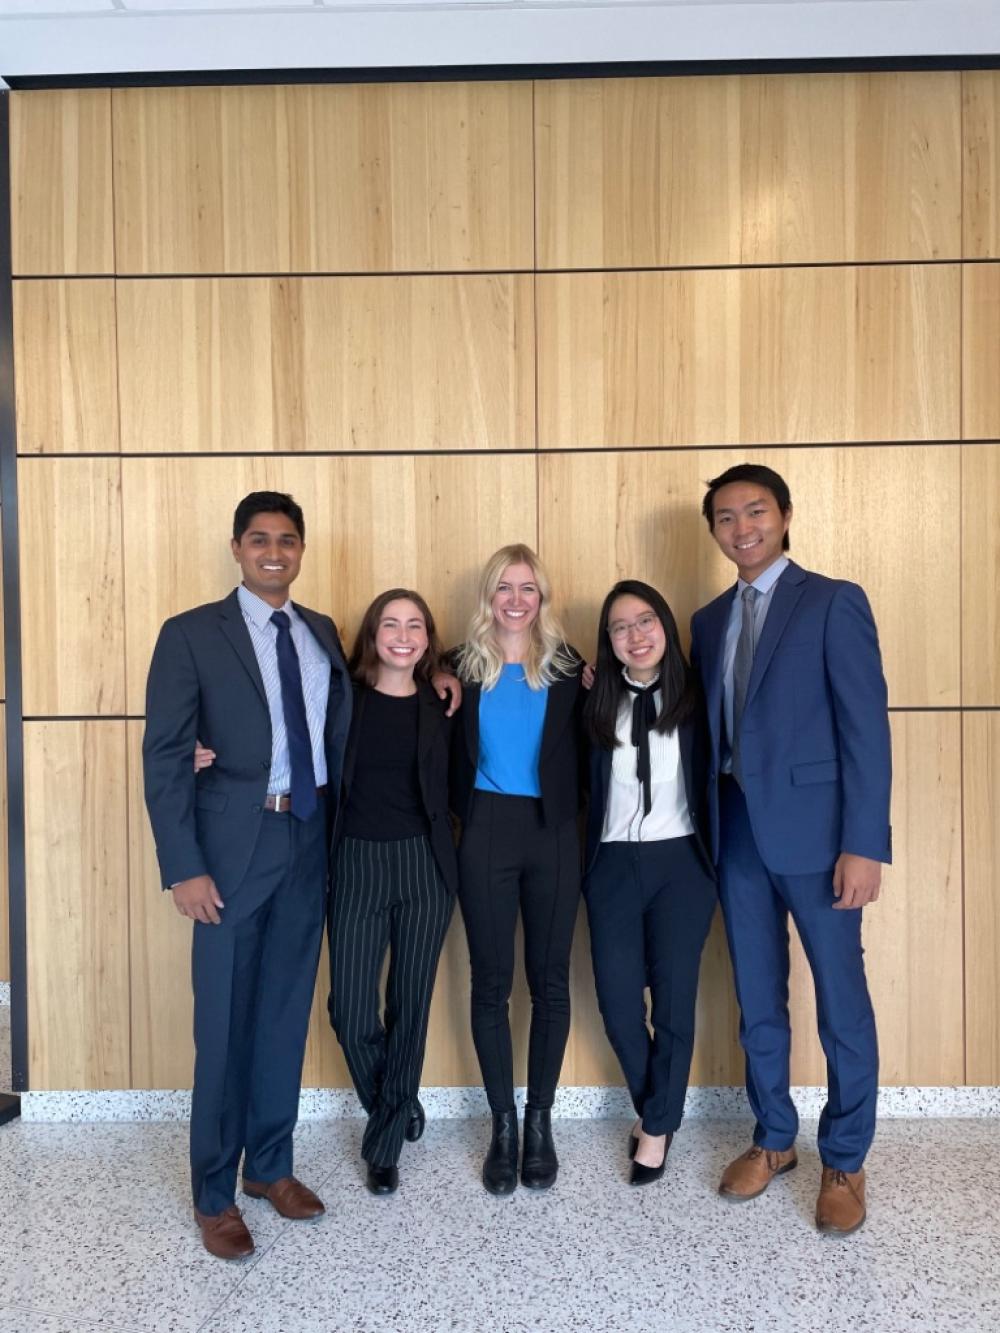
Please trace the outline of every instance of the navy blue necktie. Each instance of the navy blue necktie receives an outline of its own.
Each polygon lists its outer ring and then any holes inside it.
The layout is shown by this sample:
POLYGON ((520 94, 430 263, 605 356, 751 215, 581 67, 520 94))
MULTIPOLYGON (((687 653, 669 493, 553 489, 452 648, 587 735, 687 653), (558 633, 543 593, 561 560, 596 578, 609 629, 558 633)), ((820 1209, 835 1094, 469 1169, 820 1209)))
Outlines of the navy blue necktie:
POLYGON ((317 804, 315 773, 298 655, 291 636, 289 616, 281 610, 272 613, 271 620, 277 631, 276 652, 291 771, 290 794, 290 807, 292 815, 301 820, 309 820, 315 812, 317 804))

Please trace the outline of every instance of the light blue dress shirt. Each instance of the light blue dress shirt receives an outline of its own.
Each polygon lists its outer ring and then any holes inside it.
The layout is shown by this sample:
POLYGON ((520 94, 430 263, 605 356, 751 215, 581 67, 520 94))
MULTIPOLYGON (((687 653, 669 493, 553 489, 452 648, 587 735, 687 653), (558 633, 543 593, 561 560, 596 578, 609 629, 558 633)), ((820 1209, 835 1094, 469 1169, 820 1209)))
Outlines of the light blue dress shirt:
POLYGON ((277 630, 270 618, 275 610, 282 610, 289 616, 291 637, 299 659, 316 783, 318 787, 326 786, 327 776, 324 736, 331 671, 330 660, 289 600, 280 608, 272 607, 241 584, 237 591, 238 601, 248 629, 263 681, 271 720, 272 752, 268 794, 288 793, 291 785, 291 771, 276 650, 277 630))

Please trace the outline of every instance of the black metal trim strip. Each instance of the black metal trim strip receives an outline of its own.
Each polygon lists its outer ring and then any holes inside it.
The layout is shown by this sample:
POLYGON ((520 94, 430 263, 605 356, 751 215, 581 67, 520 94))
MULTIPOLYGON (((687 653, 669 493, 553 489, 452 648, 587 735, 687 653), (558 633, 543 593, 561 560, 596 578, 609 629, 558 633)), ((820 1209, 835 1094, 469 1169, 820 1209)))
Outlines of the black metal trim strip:
MULTIPOLYGON (((23 724, 36 723, 82 722, 88 723, 145 721, 145 714, 89 714, 87 715, 28 715, 23 718, 23 724)), ((938 714, 947 713, 981 713, 1000 712, 1000 704, 996 705, 907 705, 889 706, 888 710, 889 714, 928 713, 938 714)))
POLYGON ((811 260, 779 262, 675 264, 671 265, 596 266, 548 268, 383 270, 310 270, 202 272, 43 273, 27 272, 14 275, 14 282, 55 281, 192 281, 287 280, 380 278, 386 279, 515 276, 533 277, 740 271, 932 267, 936 266, 997 265, 1000 259, 993 257, 966 257, 956 255, 929 259, 839 260, 811 260))
POLYGON ((17 1092, 28 1090, 28 1041, 23 750, 17 470, 11 224, 11 202, 9 94, 0 91, 0 515, 2 531, 5 651, 6 657, 6 747, 8 819, 8 879, 10 935, 12 1088, 17 1092))
POLYGON ((820 441, 804 442, 768 441, 749 443, 738 441, 716 443, 607 445, 550 447, 523 447, 480 449, 445 448, 422 450, 327 450, 199 451, 195 452, 153 451, 74 452, 70 454, 22 452, 17 455, 19 459, 37 460, 66 458, 81 459, 150 459, 192 461, 203 459, 252 458, 265 460, 275 458, 313 459, 318 458, 392 458, 489 457, 493 458, 541 456, 559 457, 579 454, 704 452, 743 449, 747 451, 781 450, 941 447, 960 447, 964 445, 1000 446, 998 438, 976 438, 966 439, 952 438, 936 439, 820 441))
POLYGON ((987 55, 955 55, 698 61, 640 61, 399 67, 266 69, 256 70, 209 70, 50 75, 2 75, 12 90, 28 90, 318 84, 354 84, 422 82, 555 80, 590 78, 651 77, 688 77, 698 75, 905 72, 1000 69, 1000 52, 987 55))

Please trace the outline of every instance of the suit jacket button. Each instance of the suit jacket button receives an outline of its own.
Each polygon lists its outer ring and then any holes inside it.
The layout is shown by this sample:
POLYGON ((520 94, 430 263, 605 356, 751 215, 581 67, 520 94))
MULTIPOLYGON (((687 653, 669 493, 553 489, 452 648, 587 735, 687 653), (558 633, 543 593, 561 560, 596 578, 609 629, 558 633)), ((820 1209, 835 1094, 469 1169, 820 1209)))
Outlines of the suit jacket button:
POLYGON ((262 760, 262 768, 266 770, 270 770, 271 764, 269 760, 262 760))
POLYGON ((437 813, 432 813, 430 817, 431 821, 432 822, 436 822, 438 817, 437 813))
POLYGON ((252 813, 261 813, 261 807, 258 803, 252 806, 252 813))

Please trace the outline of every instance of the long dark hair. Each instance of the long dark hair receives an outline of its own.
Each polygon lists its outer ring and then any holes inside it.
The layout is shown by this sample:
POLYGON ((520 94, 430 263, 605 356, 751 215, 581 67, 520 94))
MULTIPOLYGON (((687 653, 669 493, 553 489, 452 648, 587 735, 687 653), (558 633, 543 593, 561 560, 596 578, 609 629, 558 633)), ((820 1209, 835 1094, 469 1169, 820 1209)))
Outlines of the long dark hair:
POLYGON ((414 667, 414 679, 429 682, 438 669, 442 650, 431 611, 421 595, 413 590, 394 588, 379 594, 366 609, 357 633, 348 663, 349 672, 353 678, 371 687, 376 681, 379 661, 375 645, 376 632, 386 607, 392 601, 406 599, 415 604, 424 619, 428 640, 428 649, 414 667))
POLYGON ((622 678, 622 665, 613 652, 608 626, 610 610, 615 600, 624 595, 630 595, 646 602, 661 622, 666 642, 658 686, 662 695, 661 708, 653 728, 660 734, 669 734, 694 711, 697 699, 697 686, 693 672, 682 651, 675 619, 667 601, 654 587, 640 581, 628 579, 616 583, 605 599, 600 612, 595 680, 586 700, 583 715, 585 728, 592 742, 603 749, 612 750, 617 746, 616 727, 621 701, 628 691, 622 678))

